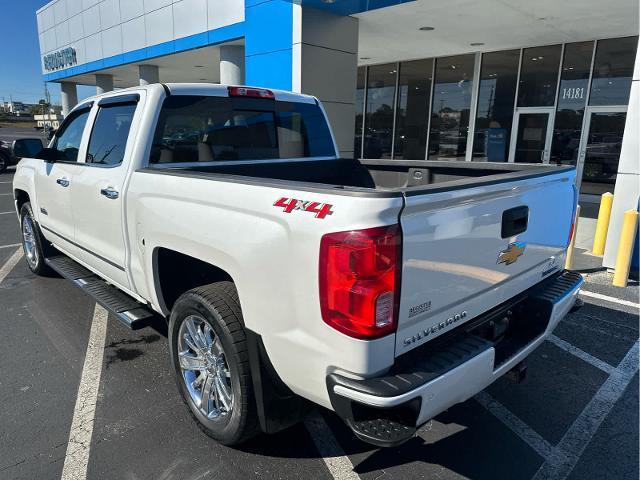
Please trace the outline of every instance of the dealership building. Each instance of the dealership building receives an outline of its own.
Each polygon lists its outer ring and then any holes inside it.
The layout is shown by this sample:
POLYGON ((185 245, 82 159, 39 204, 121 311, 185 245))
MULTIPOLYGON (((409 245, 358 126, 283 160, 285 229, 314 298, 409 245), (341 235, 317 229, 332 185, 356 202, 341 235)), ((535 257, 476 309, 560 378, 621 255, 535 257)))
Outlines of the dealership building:
POLYGON ((342 155, 364 158, 576 164, 582 205, 596 202, 604 191, 616 193, 604 265, 613 267, 623 211, 637 207, 640 193, 640 63, 638 59, 638 0, 614 0, 605 3, 594 0, 447 0, 53 0, 36 12, 44 78, 61 84, 63 114, 77 103, 77 85, 95 85, 98 92, 158 82, 207 82, 250 85, 290 90, 316 95, 324 104, 342 155))

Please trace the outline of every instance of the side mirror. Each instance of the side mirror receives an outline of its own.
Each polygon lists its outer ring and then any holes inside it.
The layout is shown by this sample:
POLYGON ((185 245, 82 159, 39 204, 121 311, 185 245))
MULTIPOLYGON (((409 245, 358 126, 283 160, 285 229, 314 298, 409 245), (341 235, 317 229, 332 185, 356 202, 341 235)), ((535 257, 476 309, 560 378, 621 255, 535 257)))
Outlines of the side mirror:
POLYGON ((18 139, 13 142, 12 147, 13 156, 17 158, 37 158, 37 155, 43 150, 43 146, 42 141, 38 138, 27 138, 23 139, 18 139))
POLYGON ((60 160, 60 153, 58 150, 51 148, 43 148, 34 158, 40 159, 45 161, 49 163, 54 163, 58 160, 60 160))

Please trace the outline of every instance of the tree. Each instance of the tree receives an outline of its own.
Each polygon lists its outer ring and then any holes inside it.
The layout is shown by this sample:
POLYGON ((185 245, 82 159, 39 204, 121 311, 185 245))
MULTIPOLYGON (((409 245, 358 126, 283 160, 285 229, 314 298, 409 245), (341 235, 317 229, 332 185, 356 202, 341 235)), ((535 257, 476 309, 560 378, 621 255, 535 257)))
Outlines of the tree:
POLYGON ((30 115, 41 114, 47 114, 49 111, 50 106, 48 102, 44 99, 40 99, 37 105, 32 106, 29 111, 30 115))

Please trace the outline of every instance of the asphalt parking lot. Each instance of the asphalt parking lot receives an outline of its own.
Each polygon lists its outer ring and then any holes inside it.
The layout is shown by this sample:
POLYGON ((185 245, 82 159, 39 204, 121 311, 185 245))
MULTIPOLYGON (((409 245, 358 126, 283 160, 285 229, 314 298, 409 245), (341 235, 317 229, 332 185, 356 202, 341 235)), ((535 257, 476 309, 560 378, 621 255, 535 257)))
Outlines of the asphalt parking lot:
POLYGON ((638 479, 638 282, 625 289, 610 288, 607 272, 588 274, 583 296, 585 307, 563 320, 552 337, 530 357, 527 382, 515 384, 503 378, 478 396, 443 413, 421 430, 418 436, 397 449, 380 449, 358 442, 334 414, 317 410, 306 422, 273 436, 259 436, 236 450, 220 446, 199 431, 180 400, 169 361, 167 341, 163 329, 132 332, 113 319, 107 319, 104 345, 95 341, 93 324, 100 321, 101 309, 68 282, 59 278, 38 278, 30 273, 21 257, 19 228, 13 211, 10 170, 0 178, 0 357, 0 479, 58 479, 62 478, 117 479, 238 479, 242 478, 369 479, 387 478, 560 479, 638 479), (83 400, 88 351, 101 360, 96 369, 97 399, 83 400), (68 466, 80 457, 86 460, 86 473, 68 466))

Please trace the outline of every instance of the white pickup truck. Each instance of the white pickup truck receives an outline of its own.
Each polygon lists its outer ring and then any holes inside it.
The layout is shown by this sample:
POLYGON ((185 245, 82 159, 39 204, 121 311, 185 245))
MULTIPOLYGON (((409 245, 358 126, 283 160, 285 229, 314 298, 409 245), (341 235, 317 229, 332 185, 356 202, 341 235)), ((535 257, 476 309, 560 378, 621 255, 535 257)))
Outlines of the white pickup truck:
POLYGON ((71 280, 132 330, 167 320, 171 357, 180 392, 202 431, 226 445, 238 444, 258 432, 275 432, 300 420, 313 403, 335 411, 360 439, 381 446, 395 446, 412 437, 420 426, 454 404, 465 401, 508 372, 522 372, 522 362, 552 331, 574 304, 583 278, 562 268, 572 232, 577 197, 572 167, 527 164, 340 159, 323 107, 314 97, 255 88, 200 84, 158 84, 112 92, 83 101, 69 114, 48 147, 33 157, 21 159, 12 183, 28 267, 38 275, 51 269, 71 280))

